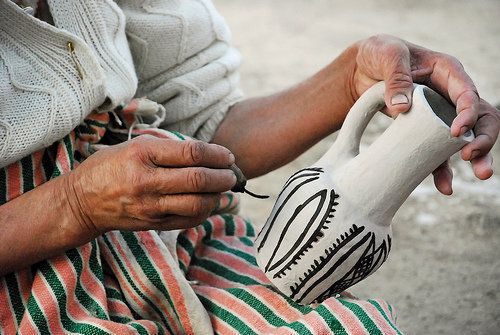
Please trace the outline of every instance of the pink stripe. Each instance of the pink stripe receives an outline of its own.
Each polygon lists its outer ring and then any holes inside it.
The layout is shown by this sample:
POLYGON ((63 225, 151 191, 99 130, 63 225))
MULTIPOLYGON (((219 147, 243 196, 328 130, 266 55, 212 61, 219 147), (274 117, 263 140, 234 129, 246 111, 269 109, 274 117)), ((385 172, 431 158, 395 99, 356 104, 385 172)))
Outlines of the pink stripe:
POLYGON ((134 283, 138 286, 142 293, 148 296, 157 306, 161 308, 164 316, 168 319, 170 326, 172 326, 174 333, 179 333, 179 326, 177 322, 170 313, 171 309, 166 300, 167 299, 163 299, 154 293, 147 285, 144 281, 145 276, 139 275, 130 261, 130 252, 127 256, 121 244, 126 245, 126 243, 119 240, 116 232, 112 232, 107 234, 113 241, 114 246, 119 253, 121 257, 122 262, 126 265, 131 276, 134 280, 134 283))
POLYGON ((219 241, 223 241, 229 246, 233 246, 237 249, 245 252, 251 255, 255 255, 254 248, 246 245, 240 241, 237 237, 229 236, 224 236, 218 238, 219 241))
POLYGON ((185 301, 185 296, 179 285, 177 276, 174 273, 171 267, 160 252, 160 249, 154 240, 151 232, 139 232, 138 234, 142 243, 147 249, 148 254, 151 256, 151 260, 155 263, 157 271, 162 273, 164 279, 163 283, 168 287, 168 292, 170 295, 178 315, 186 333, 194 333, 185 301))
POLYGON ((20 162, 16 162, 11 164, 6 168, 7 182, 7 191, 8 197, 7 201, 12 200, 21 194, 21 184, 22 180, 21 173, 21 166, 20 162))
POLYGON ((57 299, 52 295, 52 290, 46 281, 41 275, 37 275, 33 284, 32 293, 33 296, 36 300, 38 305, 44 314, 44 318, 47 323, 52 334, 61 334, 65 333, 60 317, 59 311, 59 307, 57 299))
POLYGON ((36 334, 40 334, 39 330, 36 327, 29 313, 24 313, 23 317, 19 326, 18 333, 21 334, 27 334, 31 335, 36 334))
POLYGON ((19 285, 19 289, 22 296, 22 298, 24 305, 26 305, 29 299, 31 292, 31 288, 33 283, 33 279, 31 277, 31 271, 27 270, 21 270, 16 273, 17 275, 19 285))
POLYGON ((188 252, 185 249, 178 245, 176 249, 177 254, 179 261, 180 259, 186 268, 189 266, 191 257, 190 256, 188 252))
POLYGON ((78 249, 80 253, 83 260, 83 265, 82 270, 80 276, 80 281, 86 292, 90 295, 92 299, 99 302, 100 306, 106 310, 107 298, 104 285, 94 276, 90 268, 90 261, 92 250, 92 244, 88 243, 78 249))
POLYGON ((112 315, 123 315, 133 319, 133 316, 130 310, 126 304, 120 300, 113 299, 109 298, 108 301, 109 314, 112 315))
POLYGON ((208 299, 239 318, 247 325, 258 333, 262 333, 271 330, 275 327, 268 323, 266 319, 245 303, 223 290, 217 290, 207 287, 198 287, 197 291, 199 292, 208 299))
POLYGON ((12 310, 10 300, 7 286, 3 277, 0 281, 1 292, 0 293, 0 327, 1 333, 8 334, 10 333, 13 334, 16 332, 17 324, 14 311, 12 310))
POLYGON ((330 310, 332 314, 334 314, 344 327, 349 334, 357 334, 366 332, 365 328, 363 325, 353 312, 342 304, 335 298, 329 298, 321 304, 330 310))
MULTIPOLYGON (((325 322, 325 321, 317 311, 313 310, 296 321, 302 324, 310 330, 313 334, 318 335, 322 335, 333 334, 329 327, 325 322)), ((364 334, 366 333, 352 333, 353 335, 364 334)), ((278 334, 280 333, 275 333, 278 334)))
POLYGON ((253 279, 262 283, 268 283, 269 281, 262 271, 246 261, 235 255, 218 250, 214 248, 206 249, 204 254, 199 256, 199 258, 205 258, 214 261, 223 266, 232 269, 236 273, 252 277, 253 279))
POLYGON ((215 333, 223 335, 238 335, 241 334, 225 322, 217 317, 210 313, 209 314, 213 328, 215 333))
POLYGON ((357 300, 359 301, 355 301, 365 312, 368 316, 369 315, 374 322, 381 331, 382 329, 382 333, 386 335, 393 334, 397 334, 397 333, 388 323, 377 308, 368 302, 366 301, 357 300))
POLYGON ((233 219, 236 225, 236 235, 239 236, 246 236, 246 224, 242 218, 239 216, 235 215, 234 214, 233 219))
MULTIPOLYGON (((105 255, 109 265, 110 265, 115 275, 121 284, 120 286, 130 299, 132 299, 138 308, 144 312, 142 313, 156 314, 152 308, 144 303, 141 297, 138 296, 130 285, 118 266, 112 255, 107 247, 103 247, 105 248, 101 248, 101 252, 105 255)), ((146 323, 142 326, 150 328, 149 331, 153 329, 152 327, 156 328, 156 326, 146 323)))
MULTIPOLYGON (((77 322, 79 321, 84 322, 89 322, 97 325, 103 328, 109 332, 114 332, 128 330, 121 325, 116 323, 110 323, 94 317, 89 314, 91 313, 82 307, 82 306, 76 298, 75 293, 77 279, 76 274, 68 259, 64 256, 55 259, 51 264, 52 267, 57 274, 66 292, 67 300, 66 306, 61 306, 66 309, 70 317, 77 322), (110 328, 107 326, 113 326, 110 328)), ((85 268, 82 272, 86 272, 85 268)))
POLYGON ((303 316, 301 312, 290 306, 290 305, 282 296, 267 288, 263 286, 253 286, 247 288, 252 294, 263 302, 272 310, 288 323, 295 321, 303 316))

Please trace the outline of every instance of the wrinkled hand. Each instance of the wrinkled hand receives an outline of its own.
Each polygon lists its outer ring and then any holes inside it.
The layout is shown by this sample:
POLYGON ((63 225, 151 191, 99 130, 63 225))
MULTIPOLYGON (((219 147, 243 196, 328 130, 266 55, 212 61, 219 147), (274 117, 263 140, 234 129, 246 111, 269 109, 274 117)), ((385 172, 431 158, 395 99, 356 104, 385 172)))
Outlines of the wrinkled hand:
MULTIPOLYGON (((410 107, 412 99, 413 82, 424 84, 439 92, 456 106, 457 116, 453 122, 451 129, 451 135, 457 137, 463 134, 470 129, 474 130, 476 138, 462 149, 461 155, 463 160, 471 161, 474 173, 479 179, 487 179, 493 174, 492 167, 492 158, 490 152, 499 134, 500 124, 500 112, 485 101, 480 99, 475 86, 459 61, 453 57, 445 54, 432 51, 392 36, 380 35, 359 42, 356 60, 356 68, 352 76, 353 99, 356 99, 371 86, 383 79, 386 83, 385 99, 387 108, 386 113, 391 116, 408 111, 410 107)), ((452 173, 447 161, 433 172, 436 188, 442 193, 448 195, 452 193, 452 173)))
POLYGON ((199 141, 177 141, 142 135, 128 142, 102 149, 90 157, 68 175, 65 189, 73 211, 82 227, 95 236, 110 230, 166 230, 191 227, 201 223, 215 208, 219 199, 219 193, 231 189, 236 181, 236 177, 229 167, 234 161, 234 156, 224 147, 199 141))

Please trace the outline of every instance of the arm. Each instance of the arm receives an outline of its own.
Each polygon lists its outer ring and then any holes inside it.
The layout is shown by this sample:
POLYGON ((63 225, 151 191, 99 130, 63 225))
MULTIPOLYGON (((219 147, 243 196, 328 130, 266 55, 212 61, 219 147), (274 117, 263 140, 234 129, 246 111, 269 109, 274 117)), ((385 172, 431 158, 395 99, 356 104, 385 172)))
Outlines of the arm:
MULTIPOLYGON (((462 149, 462 159, 471 161, 476 177, 486 179, 492 175, 490 151, 498 136, 500 125, 500 114, 497 110, 479 98, 475 86, 456 58, 420 47, 391 36, 381 35, 358 42, 344 52, 330 64, 308 80, 286 91, 267 97, 246 100, 234 106, 216 132, 213 141, 229 148, 236 155, 238 165, 248 177, 260 176, 292 160, 312 145, 327 135, 339 129, 350 107, 365 90, 380 80, 386 80, 386 114, 393 116, 410 109, 413 81, 425 84, 438 91, 456 105, 458 115, 452 126, 452 136, 458 136, 469 129, 474 129, 477 138, 462 149)), ((451 171, 446 162, 434 172, 436 188, 444 194, 451 194, 451 171)))
POLYGON ((237 163, 247 177, 252 178, 269 172, 289 162, 323 138, 340 128, 347 113, 355 100, 351 93, 349 82, 353 74, 352 61, 356 57, 357 46, 348 49, 343 53, 332 63, 309 79, 285 91, 266 97, 249 99, 241 102, 232 107, 213 138, 213 142, 223 145, 232 151, 237 156, 237 163))
POLYGON ((50 181, 0 207, 0 276, 62 253, 67 250, 84 244, 107 231, 118 229, 123 230, 167 230, 195 226, 204 220, 217 205, 218 193, 228 190, 235 184, 236 178, 229 166, 235 161, 229 151, 222 147, 197 141, 177 141, 141 136, 132 141, 104 149, 94 154, 73 171, 50 181))

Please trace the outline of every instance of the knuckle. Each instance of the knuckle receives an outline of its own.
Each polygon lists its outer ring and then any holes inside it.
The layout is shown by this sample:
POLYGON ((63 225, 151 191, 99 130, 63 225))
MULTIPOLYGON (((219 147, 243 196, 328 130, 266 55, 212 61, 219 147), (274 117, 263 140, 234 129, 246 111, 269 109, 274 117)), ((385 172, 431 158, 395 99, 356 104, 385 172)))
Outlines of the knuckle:
POLYGON ((205 197, 197 197, 192 201, 191 206, 191 211, 193 216, 196 217, 207 215, 210 212, 211 208, 209 199, 205 197))
POLYGON ((189 180, 189 181, 194 191, 195 190, 201 190, 205 188, 207 186, 208 182, 208 178, 207 174, 203 170, 197 169, 191 171, 188 176, 189 180))
POLYGON ((389 90, 405 89, 411 87, 412 83, 412 81, 411 74, 402 72, 401 71, 397 71, 392 74, 390 79, 387 84, 389 90))
POLYGON ((453 68, 463 70, 464 68, 463 64, 456 58, 455 57, 445 53, 438 53, 438 56, 443 65, 448 68, 453 68))
POLYGON ((201 163, 205 154, 206 148, 204 143, 200 141, 186 141, 184 146, 183 155, 186 160, 194 164, 198 164, 201 163))

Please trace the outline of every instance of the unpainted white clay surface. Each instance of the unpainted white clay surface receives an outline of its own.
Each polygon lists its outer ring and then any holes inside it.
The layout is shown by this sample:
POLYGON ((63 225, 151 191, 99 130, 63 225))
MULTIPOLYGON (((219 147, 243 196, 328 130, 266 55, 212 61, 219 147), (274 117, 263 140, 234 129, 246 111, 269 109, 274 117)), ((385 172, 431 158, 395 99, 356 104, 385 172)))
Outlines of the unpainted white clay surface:
POLYGON ((458 138, 451 136, 449 126, 437 114, 454 113, 454 108, 426 86, 416 85, 413 94, 412 108, 406 113, 399 116, 364 152, 358 153, 362 134, 375 113, 383 107, 385 85, 381 82, 369 89, 355 104, 350 111, 334 144, 316 163, 292 175, 285 184, 267 221, 255 242, 255 248, 258 264, 275 286, 295 301, 306 304, 327 298, 343 291, 375 272, 387 258, 391 247, 392 238, 391 221, 395 213, 415 188, 423 179, 443 162, 473 139, 471 131, 458 138))

